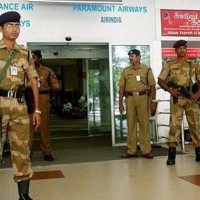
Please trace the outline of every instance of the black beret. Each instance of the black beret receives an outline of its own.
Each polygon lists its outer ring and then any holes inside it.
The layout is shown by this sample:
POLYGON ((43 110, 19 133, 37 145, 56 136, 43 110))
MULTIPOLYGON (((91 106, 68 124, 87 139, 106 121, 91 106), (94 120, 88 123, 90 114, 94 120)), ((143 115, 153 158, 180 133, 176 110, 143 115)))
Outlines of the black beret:
POLYGON ((21 17, 19 13, 15 11, 10 11, 5 13, 4 13, 0 15, 0 26, 1 26, 8 22, 20 22, 20 19, 21 17))
POLYGON ((186 43, 187 45, 187 41, 183 40, 179 40, 175 42, 173 46, 174 49, 175 47, 175 49, 181 46, 187 46, 186 43))
POLYGON ((137 56, 141 55, 140 54, 140 51, 136 49, 133 49, 129 51, 128 54, 128 55, 135 54, 137 56))
POLYGON ((32 53, 38 57, 38 58, 42 58, 41 50, 34 50, 30 53, 32 53))

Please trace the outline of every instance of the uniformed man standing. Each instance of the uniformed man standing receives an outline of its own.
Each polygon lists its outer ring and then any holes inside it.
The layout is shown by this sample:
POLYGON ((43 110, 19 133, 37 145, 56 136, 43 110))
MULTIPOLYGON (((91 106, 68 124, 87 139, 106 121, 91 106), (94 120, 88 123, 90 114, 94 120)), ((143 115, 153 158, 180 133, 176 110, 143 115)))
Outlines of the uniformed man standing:
POLYGON ((131 66, 125 68, 122 73, 119 83, 119 112, 122 113, 124 112, 123 100, 124 94, 126 97, 126 113, 128 128, 127 144, 128 150, 120 157, 125 158, 137 157, 139 155, 136 153, 137 149, 137 121, 139 124, 139 142, 143 157, 148 159, 152 159, 153 155, 151 152, 150 134, 149 119, 149 101, 148 90, 150 86, 151 103, 150 106, 151 113, 155 112, 156 106, 156 93, 155 86, 156 84, 151 68, 144 65, 140 62, 141 56, 140 51, 136 49, 131 49, 128 54, 131 64, 131 66))
POLYGON ((3 36, 0 42, 0 112, 2 119, 2 143, 4 143, 7 134, 9 139, 11 152, 11 156, 14 172, 14 180, 17 181, 20 200, 32 200, 29 196, 29 183, 33 173, 29 156, 29 135, 30 131, 29 117, 27 111, 27 106, 24 97, 24 93, 22 89, 24 84, 24 77, 27 76, 31 84, 34 96, 35 110, 32 120, 37 130, 40 124, 40 114, 38 96, 37 74, 36 72, 31 54, 27 48, 18 46, 16 42, 20 32, 20 14, 14 11, 10 11, 2 14, 0 17, 0 30, 3 36))
POLYGON ((196 102, 198 100, 200 92, 200 86, 196 93, 192 95, 192 85, 196 83, 200 84, 200 67, 197 62, 193 62, 187 59, 187 42, 184 40, 178 40, 173 46, 177 55, 176 59, 168 61, 162 70, 158 78, 158 82, 159 86, 170 93, 170 127, 168 144, 169 148, 168 153, 167 165, 175 165, 176 147, 179 143, 181 130, 181 125, 183 118, 184 111, 188 122, 189 128, 196 154, 196 161, 200 161, 200 144, 199 121, 199 108, 196 102), (191 93, 191 97, 185 94, 191 93), (174 83, 169 85, 169 82, 174 83), (182 90, 187 92, 181 92, 182 90))
MULTIPOLYGON (((40 145, 43 152, 44 160, 49 161, 53 161, 54 159, 51 152, 50 139, 49 121, 50 105, 50 93, 54 95, 59 91, 59 86, 57 78, 54 72, 53 71, 42 64, 42 55, 40 50, 35 50, 31 52, 33 53, 32 54, 37 72, 40 80, 39 87, 39 97, 40 105, 39 105, 41 112, 41 125, 39 129, 40 135, 40 145)), ((33 152, 33 138, 34 130, 32 126, 31 133, 31 155, 33 152)))

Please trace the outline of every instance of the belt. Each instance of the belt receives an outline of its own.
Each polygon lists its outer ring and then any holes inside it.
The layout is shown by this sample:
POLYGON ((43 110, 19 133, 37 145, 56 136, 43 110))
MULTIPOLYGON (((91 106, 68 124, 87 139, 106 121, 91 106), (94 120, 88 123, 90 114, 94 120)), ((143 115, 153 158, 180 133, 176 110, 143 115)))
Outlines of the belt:
POLYGON ((4 97, 17 98, 17 91, 13 90, 4 90, 0 89, 0 96, 4 97))
POLYGON ((126 95, 131 96, 139 96, 147 94, 147 93, 146 89, 145 91, 137 92, 126 92, 126 95))
POLYGON ((45 90, 43 91, 39 91, 39 94, 49 94, 49 90, 45 90))
POLYGON ((179 87, 188 91, 190 91, 190 87, 179 87))

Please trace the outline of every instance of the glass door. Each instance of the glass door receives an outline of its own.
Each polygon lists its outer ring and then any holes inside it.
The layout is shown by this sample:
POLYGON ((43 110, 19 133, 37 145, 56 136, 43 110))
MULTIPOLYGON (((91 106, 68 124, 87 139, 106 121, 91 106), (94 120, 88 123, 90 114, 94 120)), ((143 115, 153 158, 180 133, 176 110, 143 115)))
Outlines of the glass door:
POLYGON ((100 135, 111 135, 111 116, 110 95, 110 87, 109 66, 109 61, 106 57, 106 59, 87 59, 86 67, 87 69, 87 90, 88 114, 89 136, 100 135))

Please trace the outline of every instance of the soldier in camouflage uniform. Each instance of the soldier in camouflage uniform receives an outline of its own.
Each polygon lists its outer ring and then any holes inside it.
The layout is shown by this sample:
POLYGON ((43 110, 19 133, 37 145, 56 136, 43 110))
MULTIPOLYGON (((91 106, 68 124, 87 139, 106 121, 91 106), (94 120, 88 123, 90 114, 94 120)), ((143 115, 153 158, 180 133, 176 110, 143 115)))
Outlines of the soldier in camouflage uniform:
POLYGON ((170 93, 170 127, 168 144, 169 148, 168 153, 167 165, 175 165, 176 150, 176 146, 178 145, 180 139, 181 125, 183 118, 183 114, 184 110, 188 122, 189 128, 196 154, 196 161, 200 161, 200 144, 199 121, 199 108, 196 102, 199 98, 200 90, 200 86, 195 94, 191 94, 190 98, 185 97, 180 93, 180 89, 184 89, 187 91, 191 92, 191 88, 192 84, 196 83, 200 83, 200 67, 197 62, 193 62, 187 59, 186 55, 187 51, 187 42, 184 40, 178 40, 173 46, 177 55, 177 58, 172 60, 168 61, 162 70, 158 78, 158 82, 159 86, 170 93), (171 81, 178 87, 170 87, 167 83, 171 81), (172 99, 177 98, 177 102, 172 99))
POLYGON ((139 138, 140 148, 142 152, 144 158, 151 159, 153 158, 153 154, 151 152, 150 134, 149 121, 149 99, 147 90, 150 88, 150 94, 152 98, 150 108, 151 112, 154 113, 156 108, 156 99, 155 101, 156 95, 155 84, 156 84, 151 68, 144 65, 140 62, 141 54, 140 56, 140 51, 136 49, 132 49, 128 53, 131 65, 123 70, 121 77, 119 81, 119 112, 123 113, 124 110, 123 101, 124 94, 126 98, 126 113, 128 128, 128 133, 127 142, 128 150, 120 157, 125 158, 137 157, 136 150, 137 152, 137 122, 139 122, 139 131, 140 129, 139 138))
MULTIPOLYGON (((42 55, 40 50, 35 50, 31 52, 33 53, 32 54, 37 72, 40 80, 39 93, 40 110, 42 111, 41 117, 41 121, 42 121, 40 128, 39 126, 40 138, 40 145, 43 152, 43 156, 44 160, 48 161, 52 161, 55 159, 52 155, 50 141, 51 143, 50 136, 50 132, 49 128, 50 122, 49 123, 50 103, 50 92, 52 96, 53 95, 57 95, 56 94, 59 90, 59 86, 57 78, 54 72, 50 69, 42 64, 42 55)), ((31 147, 31 157, 33 153, 33 142, 34 130, 32 126, 30 135, 31 147)))
POLYGON ((37 75, 31 54, 27 48, 17 45, 16 40, 18 38, 20 31, 20 14, 14 11, 3 13, 0 17, 0 30, 2 33, 3 37, 0 43, 0 76, 2 76, 0 82, 0 113, 2 117, 2 145, 4 142, 7 134, 10 142, 11 156, 14 172, 14 180, 17 181, 20 200, 32 200, 29 196, 29 183, 33 173, 31 166, 31 162, 29 156, 29 133, 30 126, 29 117, 27 111, 27 107, 23 94, 18 90, 24 83, 24 77, 26 72, 27 76, 31 83, 34 95, 35 107, 35 111, 33 115, 33 121, 36 129, 40 126, 39 102, 38 97, 39 95, 37 81, 37 75), (10 56, 14 58, 10 59, 10 64, 9 59, 10 56), (14 54, 14 56, 10 55, 14 54))

